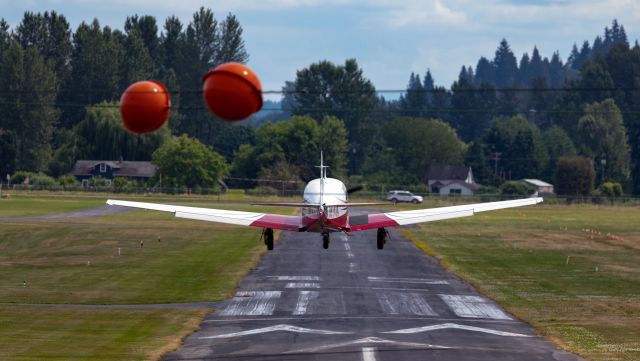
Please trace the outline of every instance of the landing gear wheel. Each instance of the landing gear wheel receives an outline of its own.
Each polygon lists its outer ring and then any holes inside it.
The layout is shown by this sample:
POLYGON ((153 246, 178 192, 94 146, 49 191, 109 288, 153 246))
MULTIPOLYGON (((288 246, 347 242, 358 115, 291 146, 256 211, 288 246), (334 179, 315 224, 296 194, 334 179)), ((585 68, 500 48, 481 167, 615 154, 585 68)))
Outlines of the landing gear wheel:
POLYGON ((273 250, 274 248, 274 234, 273 229, 269 228, 268 228, 264 230, 263 234, 265 245, 266 245, 268 250, 273 250))
POLYGON ((388 235, 387 231, 383 228, 378 228, 377 235, 377 249, 381 250, 383 249, 386 242, 387 235, 388 235))
POLYGON ((329 247, 330 238, 329 240, 329 234, 323 234, 323 247, 324 249, 328 249, 329 247))

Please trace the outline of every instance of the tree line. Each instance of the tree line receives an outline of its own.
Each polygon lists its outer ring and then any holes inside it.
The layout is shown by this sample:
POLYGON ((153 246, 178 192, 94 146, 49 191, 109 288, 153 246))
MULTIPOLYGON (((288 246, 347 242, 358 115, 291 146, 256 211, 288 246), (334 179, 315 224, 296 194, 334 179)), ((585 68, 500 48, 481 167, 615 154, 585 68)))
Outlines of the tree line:
MULTIPOLYGON (((231 13, 219 22, 211 9, 200 8, 186 25, 176 17, 168 17, 161 27, 153 16, 129 16, 120 30, 100 25, 99 20, 80 24, 73 32, 64 16, 55 12, 25 13, 22 21, 14 30, 0 19, 0 154, 0 171, 4 174, 21 170, 43 172, 57 177, 68 173, 76 159, 154 160, 158 164, 163 163, 164 146, 196 147, 188 155, 210 150, 222 157, 202 156, 221 175, 248 178, 306 180, 314 176, 319 151, 323 149, 334 176, 347 178, 354 183, 418 184, 424 180, 425 172, 431 164, 466 164, 472 166, 479 184, 498 186, 508 179, 537 178, 553 181, 558 178, 558 164, 586 161, 593 169, 593 184, 608 180, 621 184, 627 192, 640 193, 640 51, 638 44, 630 45, 623 26, 616 21, 591 43, 575 44, 565 63, 557 51, 548 60, 536 48, 517 59, 506 39, 501 41, 492 59, 481 57, 475 67, 462 65, 459 77, 449 88, 437 85, 429 69, 423 76, 411 72, 406 90, 398 99, 384 99, 353 58, 339 65, 323 60, 298 71, 294 79, 283 84, 282 112, 273 113, 260 126, 233 125, 217 120, 204 110, 198 88, 204 72, 226 61, 246 62, 249 58, 238 19, 231 13), (167 126, 152 134, 137 137, 125 131, 118 117, 117 101, 124 88, 141 79, 156 79, 166 83, 172 94, 172 113, 167 126), (175 138, 184 134, 197 140, 197 144, 175 138)), ((210 181, 210 175, 196 178, 210 181)), ((165 176, 164 182, 178 182, 165 176)))

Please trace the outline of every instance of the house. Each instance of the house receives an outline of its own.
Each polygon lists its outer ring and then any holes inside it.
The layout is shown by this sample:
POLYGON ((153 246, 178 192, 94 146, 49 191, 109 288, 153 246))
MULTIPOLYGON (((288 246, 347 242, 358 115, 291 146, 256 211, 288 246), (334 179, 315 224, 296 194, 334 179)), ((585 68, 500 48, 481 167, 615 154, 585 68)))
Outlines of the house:
POLYGON ((101 176, 106 179, 109 185, 115 177, 122 177, 136 181, 146 181, 155 175, 156 167, 151 162, 141 161, 120 161, 98 160, 78 160, 75 164, 70 174, 74 176, 85 186, 89 186, 89 180, 93 177, 101 176))
POLYGON ((535 187, 536 191, 541 194, 542 193, 553 194, 554 192, 554 187, 553 185, 538 179, 523 179, 524 182, 531 186, 535 187))
POLYGON ((471 167, 464 166, 442 165, 431 165, 427 171, 426 175, 427 183, 432 193, 443 195, 473 195, 476 190, 480 187, 475 181, 473 177, 473 173, 471 167))

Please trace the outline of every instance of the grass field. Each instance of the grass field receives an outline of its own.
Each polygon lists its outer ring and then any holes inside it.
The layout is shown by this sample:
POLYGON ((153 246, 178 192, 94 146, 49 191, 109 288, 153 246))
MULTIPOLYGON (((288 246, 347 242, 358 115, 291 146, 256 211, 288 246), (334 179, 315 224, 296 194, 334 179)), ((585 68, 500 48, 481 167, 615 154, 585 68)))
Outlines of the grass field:
POLYGON ((497 301, 516 316, 532 324, 542 333, 569 350, 576 352, 590 360, 640 360, 640 208, 628 207, 564 206, 538 206, 512 210, 483 213, 470 218, 438 223, 431 223, 402 231, 414 239, 419 246, 439 258, 444 265, 473 284, 482 292, 497 301))
MULTIPOLYGON (((110 304, 170 303, 220 300, 229 296, 240 279, 256 262, 265 246, 258 241, 260 230, 177 219, 166 213, 138 211, 97 218, 28 221, 18 220, 0 223, 0 360, 76 359, 89 360, 139 360, 154 359, 164 352, 177 347, 180 339, 196 329, 206 309, 172 309, 28 306, 27 303, 110 304)), ((640 207, 542 206, 485 213, 464 219, 433 223, 401 230, 427 252, 438 257, 445 266, 471 282, 481 291, 561 345, 592 360, 640 360, 640 207)), ((52 195, 46 198, 16 196, 0 200, 0 217, 33 215, 72 211, 103 204, 105 199, 52 195)), ((138 196, 131 199, 227 208, 209 197, 159 197, 138 196)), ((287 214, 293 210, 268 207, 270 212, 287 214)), ((397 210, 425 207, 402 204, 397 210)), ((251 201, 235 195, 233 201, 251 201)), ((234 209, 260 210, 249 206, 234 209)))
MULTIPOLYGON (((146 211, 136 211, 104 217, 75 219, 27 221, 18 219, 0 223, 0 346, 0 360, 38 360, 46 358, 96 360, 122 360, 155 359, 162 353, 178 346, 180 339, 197 328, 206 309, 163 309, 28 306, 24 304, 127 304, 172 303, 221 300, 231 295, 237 283, 256 262, 265 247, 259 242, 260 230, 201 222, 175 219, 172 214, 146 211)), ((48 199, 12 197, 0 201, 5 216, 31 215, 76 210, 103 204, 105 199, 48 199)), ((277 209, 271 211, 289 213, 291 209, 277 209)))

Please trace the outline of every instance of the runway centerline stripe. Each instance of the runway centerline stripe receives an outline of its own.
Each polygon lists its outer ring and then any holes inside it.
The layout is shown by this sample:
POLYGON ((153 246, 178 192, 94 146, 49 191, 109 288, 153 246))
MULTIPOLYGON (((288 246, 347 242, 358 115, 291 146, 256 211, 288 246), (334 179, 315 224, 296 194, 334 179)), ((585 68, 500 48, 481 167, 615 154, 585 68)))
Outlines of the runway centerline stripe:
POLYGON ((320 288, 320 284, 319 283, 311 282, 307 283, 303 282, 290 282, 285 285, 285 288, 316 288, 314 289, 320 288))
POLYGON ((399 283, 403 283, 424 284, 433 284, 446 285, 450 283, 445 280, 424 279, 418 278, 394 278, 388 277, 390 278, 384 277, 368 277, 369 282, 399 283))
POLYGON ((343 245, 346 251, 351 251, 351 247, 350 244, 346 243, 343 243, 343 245))
POLYGON ((362 348, 362 357, 363 361, 377 361, 375 354, 375 348, 369 347, 366 347, 362 348))
POLYGON ((276 303, 280 297, 282 292, 280 291, 244 291, 240 292, 237 292, 235 297, 231 300, 229 305, 218 314, 222 316, 243 316, 272 315, 275 309, 276 303))
POLYGON ((306 314, 308 306, 311 300, 317 299, 319 295, 319 291, 300 291, 297 303, 293 312, 293 315, 302 315, 306 314))
POLYGON ((289 351, 285 353, 311 353, 354 345, 370 345, 383 344, 395 346, 400 346, 417 349, 450 349, 453 347, 409 342, 403 342, 384 339, 377 337, 366 337, 360 339, 344 342, 308 348, 289 351))
POLYGON ((353 259, 355 257, 353 253, 349 251, 347 253, 347 257, 351 259, 353 259))
POLYGON ((439 296, 452 310, 458 317, 473 318, 485 318, 510 320, 511 318, 490 301, 482 297, 477 296, 459 295, 450 295, 440 294, 439 296))
POLYGON ((320 277, 318 276, 267 276, 267 278, 272 278, 278 281, 320 281, 320 277))

